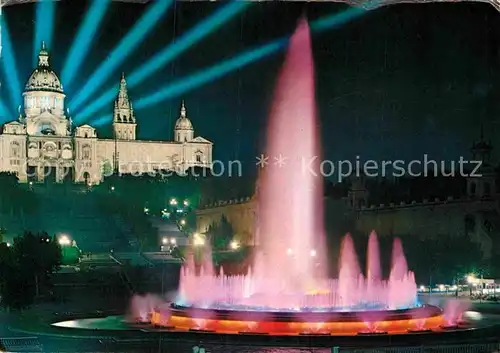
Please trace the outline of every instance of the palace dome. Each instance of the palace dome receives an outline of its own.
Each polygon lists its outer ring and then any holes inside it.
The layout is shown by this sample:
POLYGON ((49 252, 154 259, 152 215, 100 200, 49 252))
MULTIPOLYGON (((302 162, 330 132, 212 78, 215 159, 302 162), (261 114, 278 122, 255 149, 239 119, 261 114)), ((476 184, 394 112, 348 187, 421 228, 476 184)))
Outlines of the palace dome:
POLYGON ((25 88, 25 92, 38 91, 47 91, 51 92, 64 93, 62 85, 56 73, 50 68, 49 61, 49 56, 48 52, 45 47, 45 43, 42 43, 42 47, 39 54, 39 59, 37 68, 33 72, 29 78, 26 84, 25 88))
POLYGON ((187 118, 187 115, 185 105, 183 100, 181 108, 180 116, 177 120, 175 126, 175 130, 193 130, 193 126, 189 118, 187 118))
POLYGON ((176 121, 175 128, 177 130, 193 130, 193 126, 191 122, 188 118, 180 118, 176 121))

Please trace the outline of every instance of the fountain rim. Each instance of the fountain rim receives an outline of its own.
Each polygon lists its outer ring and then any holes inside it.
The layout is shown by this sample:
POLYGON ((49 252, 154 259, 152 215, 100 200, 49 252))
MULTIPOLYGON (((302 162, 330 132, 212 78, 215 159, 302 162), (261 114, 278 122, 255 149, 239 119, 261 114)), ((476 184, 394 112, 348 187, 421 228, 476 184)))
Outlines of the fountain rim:
POLYGON ((350 311, 310 312, 286 312, 243 310, 228 310, 185 306, 172 303, 166 307, 159 307, 155 311, 161 315, 168 310, 168 315, 187 318, 244 321, 259 321, 263 320, 267 321, 284 322, 356 322, 365 321, 369 322, 374 321, 419 320, 439 316, 444 314, 443 308, 431 305, 424 305, 407 309, 385 310, 350 311))

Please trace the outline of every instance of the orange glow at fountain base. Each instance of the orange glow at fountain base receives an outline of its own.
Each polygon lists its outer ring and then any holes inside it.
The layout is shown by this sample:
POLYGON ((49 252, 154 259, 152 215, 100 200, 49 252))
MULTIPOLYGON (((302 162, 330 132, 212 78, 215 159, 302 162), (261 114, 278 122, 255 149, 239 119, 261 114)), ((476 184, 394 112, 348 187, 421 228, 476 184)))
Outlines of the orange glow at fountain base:
POLYGON ((288 335, 321 334, 345 336, 354 336, 362 333, 366 334, 375 333, 400 334, 405 334, 412 331, 438 330, 446 321, 443 315, 439 315, 426 318, 385 320, 375 321, 370 322, 358 321, 314 322, 282 321, 270 320, 254 321, 199 318, 175 315, 167 316, 162 315, 162 313, 157 311, 152 313, 151 322, 154 326, 165 327, 177 330, 188 331, 199 331, 230 334, 243 334, 247 333, 251 334, 288 335))

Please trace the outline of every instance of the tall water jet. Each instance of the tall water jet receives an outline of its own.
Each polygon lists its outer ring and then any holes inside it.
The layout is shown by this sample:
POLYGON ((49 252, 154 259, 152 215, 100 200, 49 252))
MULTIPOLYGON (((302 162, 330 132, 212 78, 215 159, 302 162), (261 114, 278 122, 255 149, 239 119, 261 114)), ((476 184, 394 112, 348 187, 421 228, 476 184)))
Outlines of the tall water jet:
POLYGON ((359 265, 352 238, 348 233, 342 241, 340 253, 339 264, 338 290, 339 302, 344 306, 348 306, 352 305, 358 301, 357 294, 358 296, 359 282, 361 276, 362 276, 359 265))
POLYGON ((367 253, 367 267, 366 271, 367 275, 367 280, 371 282, 372 281, 377 281, 381 279, 381 273, 380 254, 379 245, 376 233, 372 231, 369 237, 367 253))
POLYGON ((316 117, 314 79, 314 71, 309 28, 306 20, 302 19, 290 41, 285 63, 279 77, 270 114, 266 150, 265 155, 269 157, 269 165, 262 170, 259 182, 258 204, 260 241, 263 249, 265 266, 261 267, 265 272, 267 278, 279 279, 283 289, 308 290, 316 286, 312 278, 319 278, 317 263, 324 262, 323 249, 323 207, 322 203, 323 181, 319 172, 318 123, 316 117))
POLYGON ((212 249, 210 244, 206 244, 204 247, 203 256, 203 261, 202 268, 204 276, 213 277, 215 273, 214 265, 213 264, 212 249))
POLYGON ((409 271, 401 240, 397 237, 393 242, 391 269, 389 280, 389 296, 388 301, 391 305, 390 309, 412 305, 412 300, 414 303, 417 301, 416 294, 417 289, 413 272, 409 271))
POLYGON ((408 271, 408 267, 401 240, 397 237, 393 242, 391 265, 390 279, 397 280, 401 280, 407 275, 408 271))
POLYGON ((443 322, 442 311, 436 307, 421 307, 416 300, 416 288, 413 273, 407 271, 407 266, 400 242, 395 242, 390 280, 382 279, 377 237, 374 232, 370 235, 366 279, 361 271, 352 238, 347 234, 342 243, 338 279, 329 279, 317 268, 318 262, 323 270, 327 268, 324 255, 323 212, 323 179, 319 170, 320 162, 314 94, 314 76, 309 29, 306 21, 302 20, 291 39, 286 61, 278 81, 271 113, 266 153, 262 162, 269 164, 261 170, 257 186, 256 243, 261 249, 255 256, 253 265, 246 275, 225 276, 222 268, 217 276, 211 263, 211 248, 206 245, 200 271, 195 271, 194 257, 190 254, 181 275, 181 295, 175 303, 156 310, 151 320, 152 324, 184 330, 205 330, 228 333, 250 332, 276 334, 295 334, 319 330, 335 334, 354 334, 366 331, 367 326, 374 333, 381 321, 384 330, 400 332, 402 327, 413 328, 412 320, 425 318, 426 322, 418 328, 435 328, 443 322))
POLYGON ((380 252, 378 239, 376 234, 373 230, 369 237, 367 253, 366 270, 367 297, 366 299, 372 302, 378 300, 377 296, 380 292, 380 281, 382 277, 380 258, 380 252))

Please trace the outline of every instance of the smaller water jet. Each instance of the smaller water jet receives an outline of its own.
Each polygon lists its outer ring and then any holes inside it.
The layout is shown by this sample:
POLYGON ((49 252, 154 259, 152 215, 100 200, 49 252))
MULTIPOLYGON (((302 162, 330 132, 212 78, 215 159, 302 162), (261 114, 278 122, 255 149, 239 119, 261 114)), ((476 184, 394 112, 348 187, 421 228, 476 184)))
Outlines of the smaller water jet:
POLYGON ((308 291, 293 290, 289 287, 276 287, 279 279, 271 277, 262 277, 253 273, 251 269, 247 275, 225 276, 222 269, 220 275, 215 274, 210 247, 207 244, 202 263, 201 269, 197 272, 193 261, 187 261, 181 273, 179 296, 175 303, 182 306, 212 309, 283 312, 327 312, 342 311, 361 312, 377 310, 392 310, 412 308, 419 306, 416 296, 417 290, 413 273, 408 271, 400 241, 395 239, 393 261, 389 279, 385 281, 381 276, 381 271, 377 237, 374 231, 369 237, 368 256, 369 260, 365 276, 360 270, 351 235, 346 235, 342 243, 339 265, 339 279, 316 279, 315 287, 308 291))
POLYGON ((470 306, 470 303, 456 299, 448 299, 444 307, 444 313, 445 323, 441 327, 444 329, 455 329, 464 324, 463 315, 467 310, 470 306))
POLYGON ((131 300, 129 308, 129 312, 126 318, 126 321, 134 323, 150 323, 152 313, 159 307, 165 304, 164 300, 158 296, 151 294, 147 294, 145 295, 134 295, 131 300))

